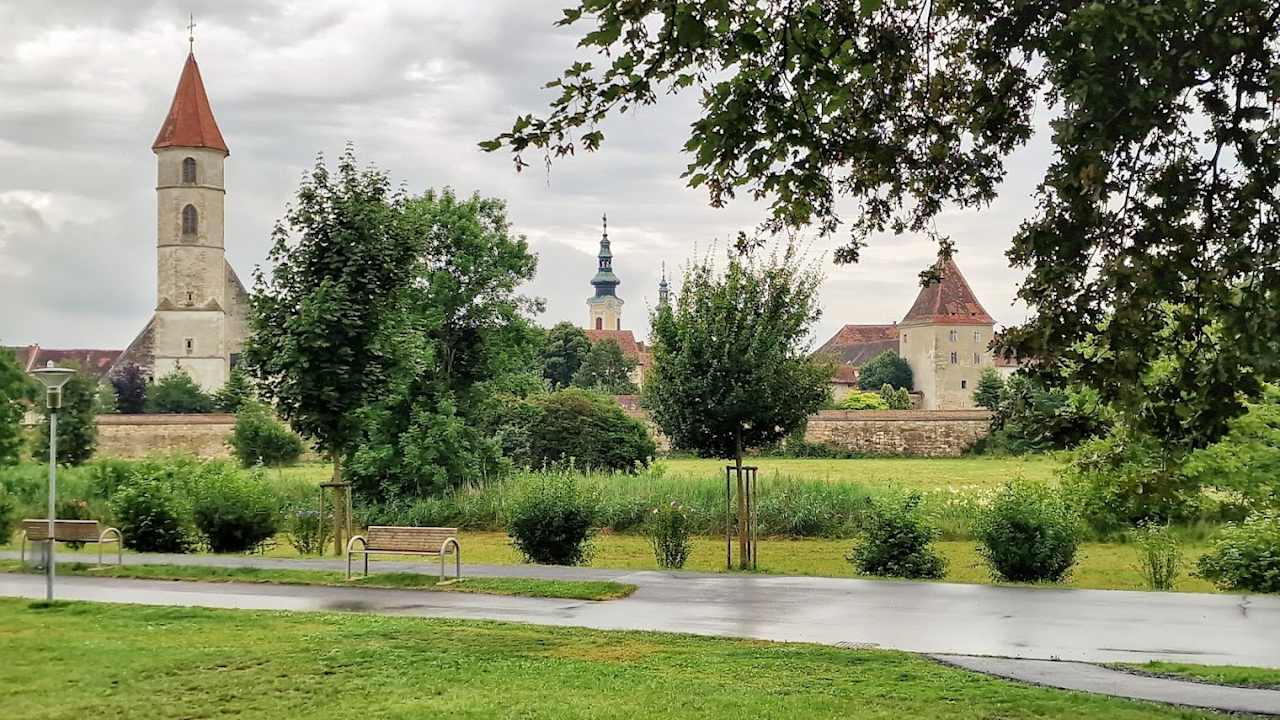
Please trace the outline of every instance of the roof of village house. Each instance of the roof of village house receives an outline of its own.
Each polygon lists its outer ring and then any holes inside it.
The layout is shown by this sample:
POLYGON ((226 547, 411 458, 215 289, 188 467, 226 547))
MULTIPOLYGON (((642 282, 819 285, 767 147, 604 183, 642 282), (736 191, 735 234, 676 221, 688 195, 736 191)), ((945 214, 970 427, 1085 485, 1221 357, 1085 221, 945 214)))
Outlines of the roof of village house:
POLYGON ((815 354, 829 356, 841 365, 860 366, 885 351, 897 352, 900 345, 897 325, 849 324, 843 327, 831 338, 818 349, 815 354))
POLYGON ((78 367, 81 372, 99 379, 105 377, 115 361, 121 354, 121 350, 81 349, 46 349, 33 344, 29 346, 4 348, 14 353, 23 372, 29 372, 36 368, 46 366, 50 361, 55 366, 65 366, 70 365, 78 367))
POLYGON ((229 155, 228 149, 215 120, 201 77, 198 66, 193 54, 189 54, 184 67, 169 111, 153 145, 153 150, 169 147, 186 147, 215 149, 229 155))
POLYGON ((921 290, 902 323, 915 322, 941 324, 994 324, 994 319, 984 310, 951 256, 940 257, 935 267, 939 270, 940 279, 931 282, 921 290))
POLYGON ((590 342, 594 344, 603 340, 612 340, 616 342, 624 354, 639 359, 644 353, 643 346, 637 342, 631 330, 586 329, 585 332, 590 342))
POLYGON ((860 373, 859 368, 851 365, 841 364, 836 366, 831 382, 836 384, 853 385, 857 385, 860 373))

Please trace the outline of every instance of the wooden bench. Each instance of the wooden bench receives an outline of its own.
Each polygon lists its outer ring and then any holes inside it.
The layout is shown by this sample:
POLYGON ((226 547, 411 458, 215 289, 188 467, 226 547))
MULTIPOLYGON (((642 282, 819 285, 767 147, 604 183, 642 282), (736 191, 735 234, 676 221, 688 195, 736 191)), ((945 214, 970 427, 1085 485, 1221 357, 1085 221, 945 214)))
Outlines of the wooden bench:
MULTIPOLYGON (((54 523, 54 541, 61 542, 98 543, 98 566, 102 565, 104 544, 114 542, 117 546, 117 563, 122 565, 122 535, 119 530, 113 527, 102 528, 97 520, 66 520, 56 519, 54 523)), ((27 542, 38 543, 48 541, 48 519, 23 519, 22 526, 21 560, 25 565, 25 550, 27 542)))
POLYGON ((416 527, 370 526, 364 535, 356 535, 347 542, 347 578, 351 579, 351 561, 354 554, 364 555, 364 575, 368 576, 368 557, 372 554, 382 554, 440 556, 441 569, 440 574, 441 581, 445 578, 445 554, 455 554, 455 579, 460 579, 460 546, 456 537, 458 529, 439 527, 416 527), (353 547, 358 541, 362 547, 359 551, 353 547))

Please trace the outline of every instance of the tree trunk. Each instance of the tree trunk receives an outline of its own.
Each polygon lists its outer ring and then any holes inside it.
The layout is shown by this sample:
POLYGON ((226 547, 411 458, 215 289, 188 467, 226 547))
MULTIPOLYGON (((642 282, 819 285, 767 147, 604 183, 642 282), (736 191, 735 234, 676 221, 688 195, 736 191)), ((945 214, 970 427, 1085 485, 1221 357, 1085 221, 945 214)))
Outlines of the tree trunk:
POLYGON ((735 432, 735 458, 738 507, 738 516, 737 529, 739 549, 739 568, 745 570, 750 568, 749 529, 749 522, 746 492, 747 492, 743 471, 743 451, 741 429, 735 432))
MULTIPOLYGON (((345 551, 345 540, 344 536, 345 522, 345 504, 341 488, 337 485, 342 482, 341 469, 341 453, 334 449, 331 453, 333 468, 331 481, 334 485, 333 490, 333 515, 334 549, 336 556, 342 556, 345 551)), ((319 522, 323 523, 323 518, 319 518, 319 522)))

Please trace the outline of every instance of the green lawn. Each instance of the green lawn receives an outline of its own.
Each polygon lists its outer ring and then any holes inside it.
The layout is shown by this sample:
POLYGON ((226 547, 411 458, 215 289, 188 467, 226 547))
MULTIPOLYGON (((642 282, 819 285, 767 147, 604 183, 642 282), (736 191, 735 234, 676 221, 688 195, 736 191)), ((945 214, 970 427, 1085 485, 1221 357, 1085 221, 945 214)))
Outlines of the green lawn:
POLYGON ((910 718, 1128 720, 1144 718, 1210 718, 1207 713, 1020 685, 942 666, 906 653, 627 632, 606 632, 506 624, 357 615, 239 611, 60 603, 50 606, 0 598, 0 637, 4 638, 5 662, 0 664, 0 700, 6 717, 34 719, 235 717, 280 720, 348 717, 366 720, 433 717, 550 719, 717 718, 844 718, 854 720, 910 718))
MULTIPOLYGON (((571 581, 522 578, 465 578, 459 581, 441 583, 437 575, 417 573, 376 573, 347 580, 343 572, 239 567, 210 567, 194 565, 107 565, 103 567, 80 563, 66 564, 58 563, 58 573, 71 575, 122 578, 219 582, 271 583, 297 585, 352 586, 486 594, 602 601, 626 597, 636 590, 634 585, 604 581, 571 581)), ((0 561, 0 572, 31 572, 30 568, 21 566, 17 561, 0 561)))
MULTIPOLYGON (((1021 457, 990 457, 984 456, 930 459, 918 458, 804 459, 759 457, 748 458, 748 464, 757 466, 760 479, 776 476, 810 480, 837 481, 852 481, 871 487, 894 487, 925 490, 956 488, 981 488, 997 486, 1016 476, 1043 482, 1056 482, 1055 472, 1063 464, 1051 454, 1021 457)), ((726 461, 714 459, 671 458, 659 460, 670 477, 724 477, 726 461)))
POLYGON ((1144 664, 1116 664, 1115 667, 1152 675, 1193 680, 1222 685, 1276 689, 1280 689, 1280 669, 1268 668, 1224 666, 1212 666, 1156 661, 1152 661, 1144 664))

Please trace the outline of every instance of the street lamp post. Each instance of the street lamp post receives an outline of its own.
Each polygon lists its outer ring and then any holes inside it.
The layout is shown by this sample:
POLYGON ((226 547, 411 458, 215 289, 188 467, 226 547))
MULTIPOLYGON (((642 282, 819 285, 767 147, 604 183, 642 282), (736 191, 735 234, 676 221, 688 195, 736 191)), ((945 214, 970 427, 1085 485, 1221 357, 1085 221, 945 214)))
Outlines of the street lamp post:
POLYGON ((52 603, 55 572, 55 561, 54 540, 55 536, 57 412, 62 406, 62 388, 75 372, 71 369, 54 367, 51 360, 44 367, 34 370, 30 373, 46 387, 46 406, 49 411, 49 471, 46 558, 46 600, 52 603))

